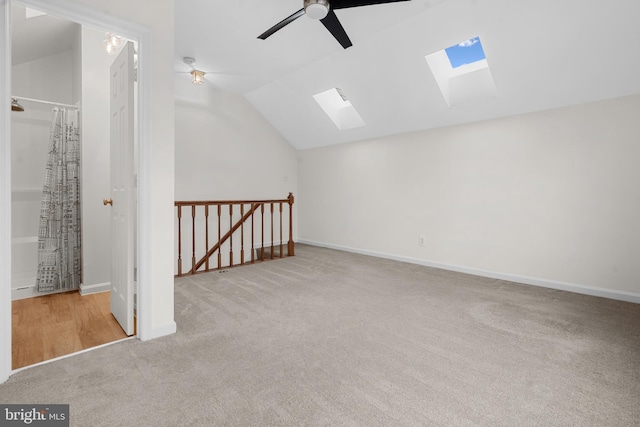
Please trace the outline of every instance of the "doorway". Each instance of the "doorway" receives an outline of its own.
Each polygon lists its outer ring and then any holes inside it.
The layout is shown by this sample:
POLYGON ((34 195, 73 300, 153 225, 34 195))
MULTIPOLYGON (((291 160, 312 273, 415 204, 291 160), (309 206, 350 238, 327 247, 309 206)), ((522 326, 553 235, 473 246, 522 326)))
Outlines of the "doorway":
MULTIPOLYGON (((21 325, 13 325, 14 345, 30 345, 26 338, 31 337, 35 349, 49 341, 45 331, 59 337, 66 334, 52 327, 60 317, 69 320, 69 336, 77 335, 76 345, 59 346, 60 350, 35 353, 58 355, 89 345, 93 342, 105 343, 104 337, 121 337, 109 332, 112 325, 97 317, 90 319, 84 311, 75 309, 67 301, 81 301, 68 293, 71 288, 90 299, 104 303, 104 299, 89 298, 95 293, 110 292, 112 268, 112 235, 109 225, 112 208, 101 202, 112 191, 109 183, 110 165, 110 68, 118 56, 118 47, 131 44, 113 35, 107 38, 104 33, 29 7, 12 6, 12 98, 24 105, 12 113, 12 195, 13 199, 12 244, 12 280, 13 308, 20 307, 32 313, 32 320, 13 315, 13 320, 30 325, 28 334, 21 325), (73 174, 71 166, 65 175, 77 175, 79 194, 67 197, 82 203, 68 207, 79 214, 67 226, 56 223, 58 229, 81 228, 82 232, 76 237, 77 246, 47 248, 47 260, 59 253, 57 269, 77 269, 71 284, 56 280, 61 287, 42 292, 42 258, 42 236, 37 237, 41 212, 42 181, 51 181, 50 161, 44 161, 52 149, 49 140, 55 127, 47 121, 54 107, 59 111, 71 109, 78 121, 69 129, 79 134, 80 148, 78 158, 81 173, 73 174), (34 298, 42 300, 29 305, 21 298, 34 298), (95 327, 73 327, 91 320, 95 327), (88 330, 91 335, 103 337, 96 341, 86 338, 88 330), (67 293, 58 297, 50 295, 59 292, 67 293), (69 248, 77 255, 68 257, 69 248), (106 331, 95 329, 102 324, 106 331)), ((128 336, 133 334, 133 308, 130 309, 130 319, 125 315, 128 336)), ((26 354, 23 348, 15 347, 13 369, 17 354, 26 354)), ((93 312, 103 312, 98 303, 93 312)), ((133 164, 134 155, 130 155, 128 163, 133 164)), ((134 149, 133 136, 129 141, 134 149)), ((67 210, 66 204, 59 212, 67 210)))
MULTIPOLYGON (((137 28, 131 31, 130 27, 127 31, 127 24, 98 13, 92 13, 84 9, 77 11, 71 10, 67 11, 55 4, 57 2, 44 3, 35 0, 31 1, 22 1, 18 3, 28 5, 32 3, 40 9, 40 6, 45 6, 41 9, 50 9, 52 13, 62 16, 69 11, 70 18, 78 22, 89 22, 92 28, 96 28, 96 23, 99 23, 98 27, 114 26, 120 28, 125 28, 124 32, 129 31, 129 34, 136 35, 137 28), (78 17, 81 19, 73 19, 78 17)), ((1 303, 0 313, 5 321, 10 316, 10 312, 11 301, 10 294, 6 288, 1 291, 0 305, 1 303)), ((7 360, 11 360, 11 345, 3 346, 8 352, 2 354, 2 363, 1 381, 4 381, 10 372, 10 368, 6 370, 7 363, 3 363, 7 360)), ((8 326, 2 329, 2 338, 3 344, 7 342, 11 343, 11 321, 3 322, 3 326, 8 326)), ((5 133, 2 146, 3 150, 0 160, 4 159, 7 165, 7 153, 9 152, 10 144, 7 133, 5 133)), ((0 2, 1 3, 3 15, 7 15, 11 8, 10 1, 4 0, 0 2)), ((3 93, 7 94, 11 85, 7 83, 5 76, 9 75, 10 69, 2 73, 4 84, 3 93)), ((5 129, 10 129, 9 111, 2 109, 3 122, 9 124, 5 129)), ((7 208, 12 210, 12 200, 3 190, 3 202, 8 201, 5 205, 7 208)), ((99 291, 101 286, 105 283, 101 283, 89 284, 88 291, 92 292, 99 291), (92 288, 90 285, 94 285, 92 288)), ((10 273, 3 278, 11 277, 11 269, 8 263, 3 263, 1 267, 8 267, 4 271, 10 273)), ((4 48, 0 47, 0 53, 6 60, 9 59, 8 53, 4 48)), ((2 252, 8 255, 12 252, 7 250, 9 245, 3 245, 2 252)), ((102 206, 102 196, 108 196, 108 193, 98 195, 94 194, 94 197, 98 197, 102 206)), ((4 183, 10 182, 6 173, 2 178, 4 183)), ((3 230, 3 235, 11 234, 7 232, 6 226, 3 230)), ((5 42, 7 39, 7 31, 4 35, 5 42)), ((105 260, 102 258, 102 264, 105 264, 105 260)), ((66 3, 65 7, 72 7, 66 3)), ((11 61, 4 62, 11 65, 11 61)), ((148 130, 148 123, 144 125, 148 130)), ((138 308, 138 315, 142 311, 138 308)), ((5 227, 6 222, 1 221, 5 227)), ((5 260, 11 259, 10 257, 6 257, 5 260)), ((138 292, 139 297, 143 292, 138 292)), ((8 168, 5 170, 9 171, 12 169, 8 168)), ((10 217, 7 214, 4 218, 10 217)), ((103 32, 101 37, 105 37, 103 32)), ((4 190, 8 187, 4 185, 4 190)), ((98 228, 103 229, 106 227, 99 227, 98 228)), ((110 264, 107 260, 106 265, 110 264)), ((109 107, 107 103, 107 112, 109 107)), ((138 39, 143 38, 145 37, 138 37, 138 39)), ((142 326, 142 321, 139 325, 142 326)), ((149 46, 150 43, 145 45, 149 46)))

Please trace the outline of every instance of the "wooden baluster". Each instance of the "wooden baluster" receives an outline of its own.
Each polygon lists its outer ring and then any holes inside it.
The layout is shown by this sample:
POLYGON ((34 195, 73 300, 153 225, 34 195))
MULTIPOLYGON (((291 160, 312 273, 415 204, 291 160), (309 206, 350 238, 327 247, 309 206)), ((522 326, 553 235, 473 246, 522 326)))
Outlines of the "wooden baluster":
MULTIPOLYGON (((242 266, 244 263, 244 222, 242 222, 241 229, 241 247, 240 254, 241 258, 240 263, 242 266)), ((244 216, 244 204, 240 204, 240 213, 242 219, 244 216)))
POLYGON ((233 235, 240 228, 240 265, 245 264, 245 222, 251 217, 251 263, 265 260, 265 253, 268 248, 270 252, 268 259, 272 260, 276 258, 275 249, 279 250, 279 258, 284 258, 284 203, 289 203, 289 238, 287 246, 288 256, 293 256, 295 252, 293 236, 293 212, 294 196, 290 192, 286 200, 240 201, 218 201, 176 202, 178 227, 177 259, 177 277, 185 274, 183 268, 182 245, 182 206, 191 206, 192 226, 192 267, 188 274, 193 274, 204 266, 204 270, 209 272, 212 268, 210 258, 217 250, 218 256, 217 269, 223 269, 221 250, 225 242, 229 240, 229 260, 228 267, 234 266, 233 235), (197 247, 196 236, 196 220, 197 210, 200 205, 204 206, 205 234, 205 254, 198 260, 196 256, 197 247), (213 205, 217 206, 218 216, 218 241, 211 247, 210 242, 210 208, 213 205), (255 245, 255 211, 260 208, 261 233, 260 252, 255 245), (222 208, 225 204, 229 205, 229 229, 222 238, 222 208), (274 244, 276 238, 274 219, 275 204, 278 204, 279 222, 279 245, 274 244), (269 248, 265 247, 265 230, 266 225, 271 227, 270 235, 271 243, 269 248), (234 208, 236 204, 240 205, 240 219, 234 223, 234 208), (265 224, 265 207, 269 202, 269 224, 265 224), (250 206, 251 211, 247 213, 244 204, 250 206))
POLYGON ((263 261, 264 259, 264 203, 261 203, 261 251, 260 260, 263 261))
POLYGON ((182 276, 182 267, 181 246, 181 231, 182 205, 178 205, 178 214, 177 212, 178 219, 178 276, 182 276))
POLYGON ((195 275, 195 265, 196 261, 195 252, 195 241, 196 243, 195 234, 195 224, 196 206, 192 204, 192 268, 191 273, 195 275))
POLYGON ((271 223, 271 242, 270 259, 274 259, 274 221, 273 223, 274 204, 272 201, 270 204, 270 211, 271 217, 270 215, 271 223))
POLYGON ((292 208, 294 201, 294 197, 292 193, 289 193, 288 199, 289 209, 289 234, 288 251, 288 255, 290 256, 294 256, 294 252, 293 229, 293 225, 292 208))
MULTIPOLYGON (((229 260, 229 266, 232 267, 233 265, 233 237, 232 233, 229 239, 230 243, 229 260)), ((229 204, 229 219, 230 231, 233 227, 232 217, 233 213, 233 204, 229 204)))
POLYGON ((280 239, 279 251, 279 255, 281 259, 283 256, 283 235, 282 230, 283 220, 282 222, 283 203, 279 201, 279 217, 280 221, 279 232, 280 236, 279 241, 280 239))
POLYGON ((255 257, 254 238, 254 220, 255 204, 252 203, 251 226, 251 263, 255 263, 255 257))
MULTIPOLYGON (((209 214, 209 205, 205 205, 205 245, 206 249, 205 250, 205 255, 209 250, 209 224, 208 220, 209 214)), ((208 271, 210 270, 209 261, 209 257, 207 257, 205 263, 205 270, 208 271)))
MULTIPOLYGON (((217 205, 218 223, 218 241, 220 241, 221 235, 221 205, 217 205)), ((218 261, 217 266, 219 270, 221 267, 221 249, 222 248, 218 247, 218 261)))

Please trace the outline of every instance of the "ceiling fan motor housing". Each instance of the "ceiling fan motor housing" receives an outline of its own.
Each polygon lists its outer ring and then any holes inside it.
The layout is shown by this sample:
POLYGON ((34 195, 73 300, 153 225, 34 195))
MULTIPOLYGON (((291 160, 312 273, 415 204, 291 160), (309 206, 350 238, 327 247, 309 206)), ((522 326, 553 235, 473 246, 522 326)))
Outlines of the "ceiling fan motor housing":
POLYGON ((304 7, 305 13, 309 18, 316 19, 320 20, 326 17, 329 11, 330 6, 328 0, 304 0, 304 7))

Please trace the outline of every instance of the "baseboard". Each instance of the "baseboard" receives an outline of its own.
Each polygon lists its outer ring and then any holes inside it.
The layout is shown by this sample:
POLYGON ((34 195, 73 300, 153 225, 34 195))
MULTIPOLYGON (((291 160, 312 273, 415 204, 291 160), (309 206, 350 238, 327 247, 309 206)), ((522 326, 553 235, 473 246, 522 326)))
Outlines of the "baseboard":
POLYGON ((490 271, 415 258, 402 256, 350 247, 319 242, 302 239, 297 239, 298 243, 355 253, 404 262, 480 276, 536 286, 594 296, 640 304, 640 294, 588 286, 551 280, 490 271))
POLYGON ((12 301, 17 300, 48 295, 67 292, 72 291, 69 289, 65 289, 53 291, 42 292, 38 292, 35 285, 30 285, 28 286, 24 286, 17 288, 12 288, 11 293, 12 301))
POLYGON ((102 283, 90 285, 80 284, 80 294, 83 296, 91 294, 103 292, 110 291, 111 287, 110 282, 106 282, 102 283))
POLYGON ((148 335, 142 336, 139 335, 139 339, 143 341, 151 340, 157 338, 158 338, 176 333, 177 329, 177 325, 175 321, 172 321, 167 324, 156 328, 151 329, 150 333, 148 335))

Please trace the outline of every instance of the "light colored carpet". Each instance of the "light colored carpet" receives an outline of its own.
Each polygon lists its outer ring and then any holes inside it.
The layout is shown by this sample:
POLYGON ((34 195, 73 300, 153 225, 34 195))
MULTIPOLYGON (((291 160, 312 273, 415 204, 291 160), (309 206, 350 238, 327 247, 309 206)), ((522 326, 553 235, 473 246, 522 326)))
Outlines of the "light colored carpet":
POLYGON ((262 426, 266 425, 351 426, 483 425, 488 426, 637 426, 640 422, 640 305, 539 288, 298 244, 296 257, 176 280, 175 314, 179 333, 148 342, 132 340, 20 372, 0 387, 0 403, 70 403, 72 426, 262 426))

